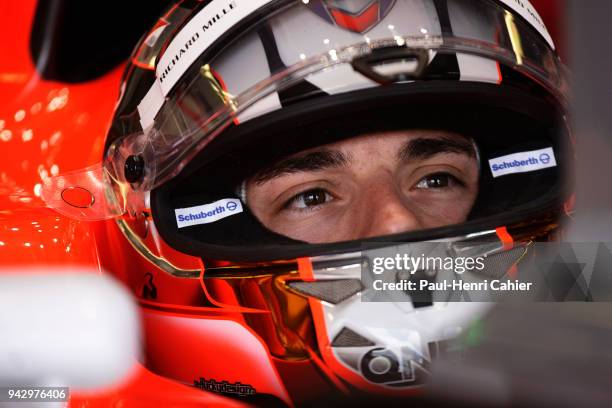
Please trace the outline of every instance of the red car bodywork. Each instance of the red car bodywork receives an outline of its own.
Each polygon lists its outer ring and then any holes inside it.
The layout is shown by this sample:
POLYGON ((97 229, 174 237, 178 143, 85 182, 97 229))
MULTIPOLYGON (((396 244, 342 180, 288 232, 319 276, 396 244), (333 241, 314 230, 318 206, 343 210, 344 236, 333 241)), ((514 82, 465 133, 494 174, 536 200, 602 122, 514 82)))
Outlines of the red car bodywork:
MULTIPOLYGON (((130 281, 128 270, 151 268, 150 264, 122 236, 115 221, 82 222, 66 218, 46 207, 39 194, 43 177, 83 168, 99 161, 103 154, 105 137, 119 92, 123 64, 100 78, 89 82, 69 85, 41 79, 31 58, 28 43, 37 2, 33 0, 3 2, 0 6, 3 23, 0 27, 0 94, 2 98, 0 111, 0 266, 23 267, 33 266, 84 265, 100 271, 110 271, 136 293, 142 289, 143 281, 130 281)), ((74 406, 121 405, 136 406, 243 405, 239 402, 190 386, 197 377, 217 378, 233 382, 240 380, 260 392, 275 395, 291 405, 292 395, 309 392, 311 364, 298 362, 290 363, 272 358, 265 343, 242 322, 244 318, 239 311, 219 313, 218 309, 197 304, 203 290, 199 279, 179 279, 161 273, 156 284, 165 289, 154 302, 141 300, 146 352, 158 375, 139 365, 134 376, 120 387, 89 394, 73 392, 71 402, 74 406), (203 329, 212 319, 217 321, 218 336, 210 337, 210 329, 203 329), (289 390, 281 379, 299 372, 299 376, 289 390), (181 348, 182 360, 166 351, 181 348), (206 335, 197 336, 199 326, 206 335), (182 381, 169 380, 165 376, 182 381)), ((533 0, 558 42, 563 26, 556 0, 533 0)), ((200 269, 199 259, 173 254, 183 269, 200 269)), ((134 231, 145 227, 134 221, 130 226, 134 231)), ((160 252, 174 250, 162 246, 160 252)), ((312 373, 312 382, 318 377, 312 373)))

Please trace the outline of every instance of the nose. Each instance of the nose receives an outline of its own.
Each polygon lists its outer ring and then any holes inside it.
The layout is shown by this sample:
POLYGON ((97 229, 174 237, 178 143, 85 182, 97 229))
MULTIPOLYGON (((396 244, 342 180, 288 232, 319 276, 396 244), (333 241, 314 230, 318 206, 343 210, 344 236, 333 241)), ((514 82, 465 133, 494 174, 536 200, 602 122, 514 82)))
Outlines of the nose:
POLYGON ((364 197, 364 202, 361 208, 360 220, 366 221, 362 225, 359 238, 364 238, 396 234, 399 233, 419 230, 424 228, 421 222, 411 209, 406 201, 402 196, 400 192, 392 188, 388 188, 383 191, 379 190, 371 193, 364 197))

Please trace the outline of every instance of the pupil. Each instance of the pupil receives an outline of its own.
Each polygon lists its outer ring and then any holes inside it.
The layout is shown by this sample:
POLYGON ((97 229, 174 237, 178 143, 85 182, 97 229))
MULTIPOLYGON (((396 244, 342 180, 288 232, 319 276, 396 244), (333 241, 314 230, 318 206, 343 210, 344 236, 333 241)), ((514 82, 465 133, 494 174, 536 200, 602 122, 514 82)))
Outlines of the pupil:
POLYGON ((448 178, 443 175, 435 175, 430 177, 427 181, 428 187, 433 188, 439 188, 446 187, 448 184, 448 178))
POLYGON ((325 193, 321 190, 315 190, 305 193, 304 200, 305 205, 308 206, 313 206, 323 204, 325 201, 325 193))

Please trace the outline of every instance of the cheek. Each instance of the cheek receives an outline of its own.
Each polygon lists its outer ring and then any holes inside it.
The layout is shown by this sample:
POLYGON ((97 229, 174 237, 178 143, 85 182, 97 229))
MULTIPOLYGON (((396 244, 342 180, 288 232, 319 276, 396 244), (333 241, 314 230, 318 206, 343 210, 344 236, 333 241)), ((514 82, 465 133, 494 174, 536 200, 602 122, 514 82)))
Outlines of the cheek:
POLYGON ((332 211, 327 212, 324 210, 313 214, 309 217, 301 220, 289 220, 282 217, 276 217, 266 224, 266 227, 275 232, 290 238, 311 243, 327 243, 336 242, 349 239, 353 226, 346 212, 332 211))
POLYGON ((432 228, 450 225, 465 222, 475 202, 477 194, 477 188, 473 189, 465 190, 451 194, 422 194, 418 197, 413 197, 411 202, 415 216, 420 221, 424 228, 432 228))

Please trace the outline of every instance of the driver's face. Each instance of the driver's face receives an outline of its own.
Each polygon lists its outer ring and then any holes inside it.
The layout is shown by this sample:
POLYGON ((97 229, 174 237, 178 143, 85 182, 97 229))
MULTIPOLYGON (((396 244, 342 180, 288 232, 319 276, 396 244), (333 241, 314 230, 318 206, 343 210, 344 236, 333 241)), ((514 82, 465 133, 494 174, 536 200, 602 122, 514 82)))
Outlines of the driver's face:
POLYGON ((451 225, 465 221, 475 201, 478 190, 478 166, 475 151, 470 140, 459 135, 444 131, 422 130, 409 130, 365 135, 339 142, 303 151, 284 159, 246 181, 246 197, 249 208, 264 225, 271 230, 291 238, 312 243, 329 243, 451 225))

